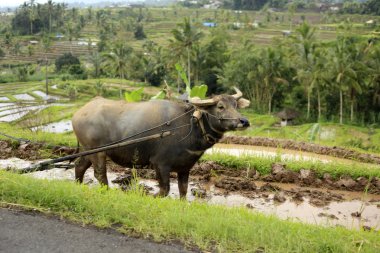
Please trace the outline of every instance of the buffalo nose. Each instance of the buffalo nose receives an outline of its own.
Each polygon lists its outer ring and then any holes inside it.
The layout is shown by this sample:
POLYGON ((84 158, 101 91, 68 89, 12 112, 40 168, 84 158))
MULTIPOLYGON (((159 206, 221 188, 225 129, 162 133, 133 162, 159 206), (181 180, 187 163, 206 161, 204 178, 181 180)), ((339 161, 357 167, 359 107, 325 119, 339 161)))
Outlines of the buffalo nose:
POLYGON ((249 119, 244 118, 240 118, 240 122, 243 126, 244 127, 249 127, 250 125, 249 121, 247 120, 249 119))

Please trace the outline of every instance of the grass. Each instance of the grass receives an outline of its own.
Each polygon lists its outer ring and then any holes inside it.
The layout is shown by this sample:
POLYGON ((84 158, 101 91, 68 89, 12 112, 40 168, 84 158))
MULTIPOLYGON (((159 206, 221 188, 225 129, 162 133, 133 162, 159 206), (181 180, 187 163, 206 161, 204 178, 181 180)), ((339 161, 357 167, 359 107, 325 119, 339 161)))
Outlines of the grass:
MULTIPOLYGON (((58 145, 75 147, 77 145, 77 141, 73 133, 53 133, 37 131, 38 132, 33 132, 28 129, 17 127, 17 126, 5 123, 0 123, 0 133, 2 133, 19 138, 30 140, 34 142, 43 142, 52 145, 58 145)), ((9 138, 0 134, 0 140, 10 140, 9 138)))
POLYGON ((276 157, 257 157, 248 155, 236 156, 228 155, 221 153, 214 153, 212 154, 206 154, 202 156, 201 160, 206 161, 214 161, 229 168, 244 169, 250 168, 251 169, 255 169, 263 175, 270 174, 273 163, 281 163, 286 165, 286 168, 298 172, 302 169, 311 169, 315 170, 318 176, 322 177, 324 173, 330 173, 334 178, 338 178, 343 175, 348 175, 354 178, 363 177, 371 178, 374 177, 380 177, 380 165, 368 164, 355 162, 347 163, 334 162, 324 163, 317 161, 300 160, 296 161, 288 159, 286 160, 281 160, 280 156, 276 157))
POLYGON ((379 232, 369 232, 349 230, 339 227, 328 228, 319 226, 302 224, 297 222, 279 220, 278 218, 257 213, 244 208, 231 208, 220 206, 211 206, 204 203, 196 202, 191 203, 167 198, 162 199, 143 195, 137 191, 126 193, 116 189, 107 189, 75 184, 71 182, 40 180, 3 171, 0 175, 0 200, 2 204, 13 203, 23 206, 27 206, 64 217, 82 224, 93 224, 100 227, 108 228, 117 225, 119 231, 127 234, 138 235, 158 241, 176 239, 189 246, 196 246, 203 250, 214 250, 218 252, 254 252, 261 247, 267 252, 379 252, 380 248, 379 232))

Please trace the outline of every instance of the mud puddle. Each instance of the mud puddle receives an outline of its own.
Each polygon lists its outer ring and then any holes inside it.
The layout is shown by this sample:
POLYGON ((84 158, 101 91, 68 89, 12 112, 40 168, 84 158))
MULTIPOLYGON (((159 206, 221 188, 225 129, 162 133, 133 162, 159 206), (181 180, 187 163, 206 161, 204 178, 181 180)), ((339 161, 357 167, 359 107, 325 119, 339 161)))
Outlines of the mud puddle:
POLYGON ((16 94, 12 96, 14 97, 18 100, 24 100, 31 101, 35 100, 35 98, 26 93, 21 93, 23 94, 16 94))
POLYGON ((48 95, 44 92, 37 90, 38 91, 33 91, 34 94, 40 97, 44 100, 49 100, 51 99, 56 100, 60 100, 61 98, 57 96, 48 95))
MULTIPOLYGON (((249 208, 253 211, 276 216, 282 219, 296 221, 325 226, 342 226, 351 229, 358 229, 362 228, 369 229, 380 230, 380 196, 358 192, 351 192, 340 190, 329 190, 321 188, 301 187, 295 184, 275 183, 269 183, 256 180, 249 191, 250 186, 244 190, 229 190, 217 187, 219 181, 213 177, 209 182, 200 181, 198 176, 191 176, 189 184, 187 197, 188 201, 200 201, 215 205, 220 205, 249 208)), ((27 176, 43 179, 63 180, 74 181, 74 169, 55 168, 50 170, 31 173, 27 176)), ((107 174, 110 187, 128 189, 128 180, 130 180, 131 170, 109 170, 107 174)), ((155 172, 148 170, 136 170, 142 178, 138 181, 148 194, 156 194, 159 189, 157 181, 153 180, 155 172)), ((36 163, 16 158, 0 160, 0 168, 24 168, 36 163)), ((170 184, 169 197, 179 198, 177 181, 174 174, 170 184)), ((94 177, 92 167, 85 173, 84 183, 90 185, 99 185, 94 177)))
POLYGON ((55 133, 63 133, 73 131, 71 120, 61 120, 63 121, 56 122, 41 126, 39 126, 31 128, 32 131, 41 131, 55 133))

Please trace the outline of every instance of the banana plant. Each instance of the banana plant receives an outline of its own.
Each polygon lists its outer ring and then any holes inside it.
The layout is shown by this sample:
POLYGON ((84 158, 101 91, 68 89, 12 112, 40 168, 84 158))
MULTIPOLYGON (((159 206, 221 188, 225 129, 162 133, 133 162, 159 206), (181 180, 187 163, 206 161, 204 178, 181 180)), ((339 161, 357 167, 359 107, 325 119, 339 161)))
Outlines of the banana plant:
POLYGON ((190 97, 198 97, 202 99, 206 97, 207 89, 208 91, 208 86, 203 84, 203 85, 194 86, 192 89, 191 86, 186 74, 186 73, 183 68, 179 63, 176 63, 175 66, 182 80, 185 84, 186 85, 186 89, 187 95, 188 93, 190 97))
POLYGON ((134 90, 130 92, 126 92, 124 93, 125 99, 128 102, 138 102, 142 100, 142 96, 144 88, 142 86, 141 88, 134 90))

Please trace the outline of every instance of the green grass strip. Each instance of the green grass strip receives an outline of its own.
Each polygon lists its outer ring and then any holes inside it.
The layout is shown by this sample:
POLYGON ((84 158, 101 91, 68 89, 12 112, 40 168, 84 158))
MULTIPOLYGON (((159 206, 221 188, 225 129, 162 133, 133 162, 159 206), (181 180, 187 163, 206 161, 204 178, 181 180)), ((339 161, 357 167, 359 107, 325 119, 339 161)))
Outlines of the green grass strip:
MULTIPOLYGON (((16 125, 5 123, 0 123, 0 132, 17 138, 22 138, 36 142, 43 142, 50 145, 58 145, 75 147, 77 144, 76 136, 72 133, 52 133, 40 131, 34 132, 26 128, 21 128, 16 125)), ((13 140, 5 136, 0 135, 0 140, 13 140)))
POLYGON ((376 177, 380 177, 380 165, 360 163, 358 162, 345 163, 335 162, 323 163, 318 161, 302 160, 289 160, 291 159, 281 160, 280 153, 278 157, 264 157, 245 155, 238 156, 229 155, 222 153, 215 153, 211 154, 206 154, 202 156, 201 160, 206 161, 213 161, 225 166, 238 169, 255 169, 263 175, 270 174, 273 163, 278 163, 285 164, 287 169, 289 169, 298 172, 302 169, 314 169, 321 178, 324 173, 330 173, 335 179, 343 175, 349 175, 355 179, 359 177, 365 177, 369 178, 376 177))
POLYGON ((103 188, 91 187, 75 184, 71 182, 42 180, 2 171, 0 175, 0 199, 2 203, 14 203, 47 210, 53 213, 84 224, 94 224, 101 227, 110 227, 114 224, 121 225, 120 231, 128 233, 137 233, 143 236, 148 236, 158 241, 163 240, 177 239, 188 245, 196 245, 203 250, 215 250, 219 252, 255 252, 258 248, 263 247, 266 253, 273 252, 380 252, 380 233, 349 230, 339 227, 325 227, 280 220, 275 217, 256 213, 244 208, 232 208, 210 205, 198 202, 191 203, 167 198, 155 198, 134 192, 126 193, 116 189, 107 190, 103 188))

